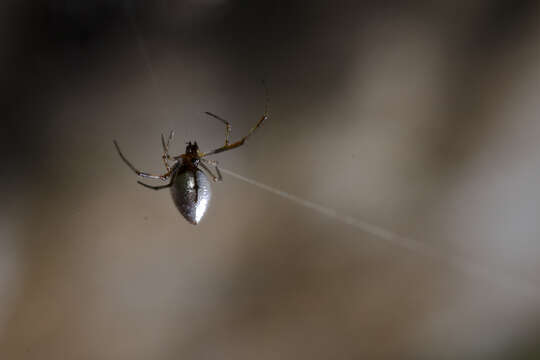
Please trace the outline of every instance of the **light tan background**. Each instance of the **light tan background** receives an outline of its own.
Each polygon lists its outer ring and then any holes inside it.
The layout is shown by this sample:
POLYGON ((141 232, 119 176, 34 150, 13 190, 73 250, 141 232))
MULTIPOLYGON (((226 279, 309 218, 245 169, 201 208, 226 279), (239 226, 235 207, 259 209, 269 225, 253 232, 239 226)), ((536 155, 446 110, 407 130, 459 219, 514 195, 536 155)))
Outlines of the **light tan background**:
POLYGON ((470 1, 398 2, 387 3, 275 1, 263 2, 209 0, 176 2, 5 2, 2 6, 1 55, 5 105, 0 240, 0 359, 535 359, 539 356, 540 272, 539 206, 540 202, 540 14, 535 2, 470 1), (488 269, 486 276, 471 276, 439 259, 421 256, 230 177, 214 187, 214 200, 202 224, 194 228, 179 215, 166 191, 154 192, 140 187, 115 152, 111 139, 117 138, 129 159, 142 169, 161 172, 159 134, 175 128, 177 137, 172 149, 181 153, 185 141, 196 140, 206 150, 223 142, 223 126, 202 114, 208 110, 232 121, 234 137, 243 135, 261 115, 265 105, 261 79, 268 80, 271 118, 245 147, 215 157, 225 167, 256 180, 415 239, 449 256, 463 256, 469 265, 488 269))

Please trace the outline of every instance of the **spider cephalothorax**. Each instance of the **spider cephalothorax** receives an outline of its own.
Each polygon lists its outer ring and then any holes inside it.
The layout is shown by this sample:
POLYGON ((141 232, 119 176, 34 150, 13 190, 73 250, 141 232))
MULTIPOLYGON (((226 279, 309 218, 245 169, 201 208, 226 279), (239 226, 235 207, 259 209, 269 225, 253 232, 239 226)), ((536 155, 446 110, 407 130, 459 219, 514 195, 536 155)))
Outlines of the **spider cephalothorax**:
POLYGON ((188 154, 190 155, 199 156, 199 151, 198 153, 199 148, 197 142, 188 142, 187 144, 186 142, 186 147, 185 154, 188 155, 188 154))
POLYGON ((185 153, 180 155, 180 156, 175 157, 175 159, 182 159, 182 164, 189 167, 192 166, 196 167, 198 166, 201 159, 201 154, 197 142, 193 143, 190 142, 186 143, 186 148, 185 153))

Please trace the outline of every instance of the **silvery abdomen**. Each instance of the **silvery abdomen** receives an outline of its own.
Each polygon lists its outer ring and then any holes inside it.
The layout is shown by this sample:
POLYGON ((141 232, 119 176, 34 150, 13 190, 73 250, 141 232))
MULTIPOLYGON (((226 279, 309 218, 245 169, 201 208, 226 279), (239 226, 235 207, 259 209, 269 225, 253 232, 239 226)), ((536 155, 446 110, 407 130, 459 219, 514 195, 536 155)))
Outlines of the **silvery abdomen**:
POLYGON ((211 198, 211 189, 210 182, 206 175, 200 170, 184 169, 180 169, 176 175, 173 186, 171 188, 171 195, 176 206, 185 219, 194 225, 198 224, 204 215, 209 205, 211 198))

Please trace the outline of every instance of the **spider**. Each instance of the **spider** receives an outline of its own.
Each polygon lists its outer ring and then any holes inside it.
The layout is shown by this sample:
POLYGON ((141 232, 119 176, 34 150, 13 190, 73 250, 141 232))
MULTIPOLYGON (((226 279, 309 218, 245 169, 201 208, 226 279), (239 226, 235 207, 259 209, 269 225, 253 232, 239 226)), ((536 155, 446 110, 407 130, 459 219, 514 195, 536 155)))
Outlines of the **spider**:
POLYGON ((214 182, 221 182, 222 178, 217 162, 206 158, 207 156, 234 149, 243 145, 253 133, 257 129, 269 118, 267 106, 263 115, 253 128, 249 130, 248 134, 232 144, 229 140, 231 126, 228 121, 210 112, 204 112, 208 115, 224 123, 226 127, 225 144, 218 148, 205 153, 200 151, 197 142, 187 142, 185 153, 177 156, 170 156, 169 147, 174 135, 174 131, 170 132, 167 141, 162 133, 161 140, 163 151, 162 159, 167 171, 162 175, 153 175, 139 170, 131 164, 123 154, 116 140, 112 140, 120 157, 136 175, 145 178, 169 181, 166 185, 154 186, 138 181, 144 187, 155 190, 170 188, 172 198, 177 208, 187 221, 194 225, 199 223, 207 210, 211 197, 211 185, 206 173, 211 177, 214 182), (217 176, 210 169, 213 165, 217 176))

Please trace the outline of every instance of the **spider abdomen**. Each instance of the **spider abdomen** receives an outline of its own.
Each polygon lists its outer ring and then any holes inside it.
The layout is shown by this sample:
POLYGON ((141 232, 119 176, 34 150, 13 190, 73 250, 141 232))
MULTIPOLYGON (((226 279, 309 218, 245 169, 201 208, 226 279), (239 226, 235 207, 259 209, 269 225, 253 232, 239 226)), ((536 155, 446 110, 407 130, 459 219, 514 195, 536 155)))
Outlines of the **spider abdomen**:
POLYGON ((211 187, 209 179, 202 171, 197 169, 180 168, 175 176, 174 183, 171 188, 171 194, 174 202, 177 208, 187 221, 195 225, 199 223, 208 208, 211 198, 211 187))

